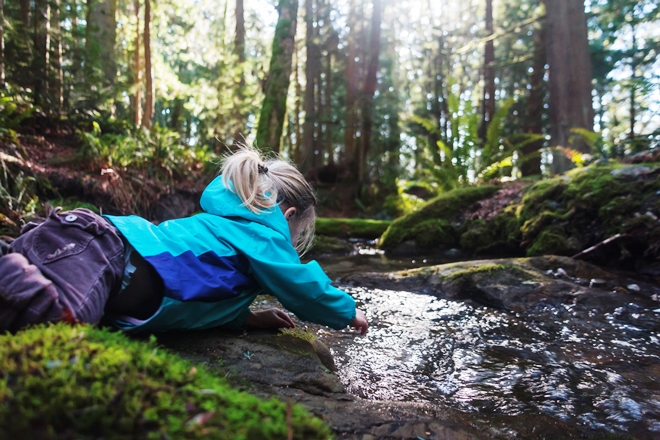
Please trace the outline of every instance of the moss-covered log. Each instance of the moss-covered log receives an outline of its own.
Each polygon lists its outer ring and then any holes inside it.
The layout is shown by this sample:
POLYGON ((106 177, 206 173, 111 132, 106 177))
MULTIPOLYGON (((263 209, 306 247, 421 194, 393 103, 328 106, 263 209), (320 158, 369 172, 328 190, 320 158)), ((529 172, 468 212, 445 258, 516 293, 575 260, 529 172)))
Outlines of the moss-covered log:
POLYGON ((387 229, 390 225, 392 221, 365 219, 335 218, 318 218, 316 222, 316 234, 319 235, 343 238, 355 238, 374 239, 380 237, 387 229))

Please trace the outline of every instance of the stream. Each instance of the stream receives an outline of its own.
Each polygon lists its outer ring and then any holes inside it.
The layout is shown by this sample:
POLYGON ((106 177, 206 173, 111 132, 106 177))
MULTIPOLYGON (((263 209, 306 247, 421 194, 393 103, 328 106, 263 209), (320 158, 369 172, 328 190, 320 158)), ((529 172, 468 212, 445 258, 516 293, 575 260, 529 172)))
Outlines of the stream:
MULTIPOLYGON (((338 286, 351 293, 370 321, 368 336, 358 338, 351 330, 333 331, 313 325, 322 341, 331 349, 342 381, 350 393, 372 400, 411 401, 446 405, 466 412, 504 415, 545 414, 590 430, 624 433, 640 438, 660 438, 660 303, 638 296, 632 296, 630 302, 597 309, 575 304, 552 305, 540 304, 523 315, 482 306, 470 302, 441 299, 431 295, 383 289, 368 289, 360 286, 344 285, 339 281, 338 286)), ((332 279, 359 272, 391 271, 447 262, 451 258, 391 260, 364 245, 356 256, 317 258, 332 279)))

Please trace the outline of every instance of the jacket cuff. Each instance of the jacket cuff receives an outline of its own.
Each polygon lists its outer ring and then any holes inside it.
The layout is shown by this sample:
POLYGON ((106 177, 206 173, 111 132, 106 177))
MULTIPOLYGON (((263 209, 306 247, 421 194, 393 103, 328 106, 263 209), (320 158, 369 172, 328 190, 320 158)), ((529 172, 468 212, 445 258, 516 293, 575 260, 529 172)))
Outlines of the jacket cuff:
POLYGON ((228 329, 237 331, 243 329, 243 326, 247 317, 250 312, 250 308, 246 308, 239 313, 233 320, 223 325, 222 327, 228 329))

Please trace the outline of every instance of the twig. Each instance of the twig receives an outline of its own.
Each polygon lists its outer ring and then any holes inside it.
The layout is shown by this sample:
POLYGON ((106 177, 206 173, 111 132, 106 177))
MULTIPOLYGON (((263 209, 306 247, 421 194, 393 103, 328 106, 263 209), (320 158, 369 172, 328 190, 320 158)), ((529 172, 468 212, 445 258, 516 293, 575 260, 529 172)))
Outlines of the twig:
POLYGON ((576 259, 585 255, 604 245, 608 244, 613 241, 622 237, 627 236, 627 234, 623 234, 619 233, 599 243, 587 249, 586 249, 571 257, 572 259, 576 259))

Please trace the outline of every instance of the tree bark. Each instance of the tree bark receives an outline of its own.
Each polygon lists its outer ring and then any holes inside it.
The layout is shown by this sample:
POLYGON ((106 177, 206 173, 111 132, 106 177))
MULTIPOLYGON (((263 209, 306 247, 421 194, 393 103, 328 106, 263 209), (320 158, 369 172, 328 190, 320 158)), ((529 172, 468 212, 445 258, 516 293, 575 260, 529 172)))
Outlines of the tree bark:
MULTIPOLYGON (((534 45, 532 72, 529 79, 530 86, 525 127, 525 132, 532 134, 542 134, 544 125, 543 121, 545 89, 545 85, 544 81, 546 58, 545 47, 543 35, 544 30, 542 23, 542 27, 534 31, 533 39, 534 45)), ((541 158, 538 152, 543 146, 543 141, 539 140, 523 146, 521 150, 523 161, 520 166, 520 170, 522 177, 526 177, 541 174, 541 158)))
POLYGON ((368 56, 367 72, 364 84, 363 93, 363 106, 362 111, 363 119, 361 139, 361 146, 358 157, 358 181, 360 184, 364 181, 367 157, 367 154, 371 146, 371 137, 373 122, 374 97, 377 86, 377 76, 379 64, 381 27, 382 17, 382 9, 381 0, 373 0, 372 5, 373 5, 368 56))
POLYGON ((294 56, 295 56, 293 64, 294 73, 295 91, 294 116, 294 122, 295 144, 292 140, 292 156, 295 164, 300 166, 302 159, 302 125, 300 122, 302 88, 300 83, 299 66, 299 51, 297 47, 298 46, 297 41, 294 47, 294 56))
MULTIPOLYGON (((546 7, 546 41, 549 69, 550 115, 551 146, 569 147, 572 127, 593 130, 593 109, 591 93, 592 89, 591 83, 592 73, 588 41, 586 19, 583 0, 544 0, 546 7)), ((552 173, 561 173, 572 167, 570 160, 562 153, 558 151, 553 156, 552 173)), ((589 146, 583 142, 577 142, 571 147, 582 152, 589 152, 589 146)))
POLYGON ((144 31, 143 35, 144 45, 145 75, 145 102, 144 111, 142 119, 142 126, 148 129, 151 129, 154 112, 154 100, 153 77, 151 58, 150 23, 151 25, 151 11, 150 0, 145 0, 145 6, 144 31))
POLYGON ((305 0, 306 44, 306 53, 307 59, 305 65, 305 72, 306 82, 303 108, 305 115, 303 126, 302 153, 301 172, 306 173, 307 171, 316 167, 315 143, 314 134, 317 117, 315 102, 315 86, 318 67, 318 49, 315 41, 313 0, 305 0))
MULTIPOLYGON (((495 75, 494 66, 495 62, 494 45, 494 41, 490 39, 485 43, 484 64, 483 70, 484 72, 484 90, 482 108, 482 119, 479 131, 479 137, 484 144, 486 141, 488 127, 496 110, 495 99, 495 75)), ((494 31, 493 20, 493 5, 492 0, 486 0, 486 33, 487 37, 492 37, 494 31)))
POLYGON ((34 30, 34 45, 35 49, 33 74, 35 78, 34 101, 35 105, 40 106, 48 113, 48 99, 49 57, 49 49, 50 5, 48 0, 35 0, 34 30))
POLYGON ((286 102, 292 65, 292 59, 297 21, 298 0, 280 0, 278 7, 279 16, 273 41, 271 58, 268 76, 265 82, 264 89, 265 95, 261 110, 258 126, 256 140, 257 146, 263 149, 269 149, 279 153, 281 139, 286 111, 286 102))
POLYGON ((21 0, 20 7, 20 14, 21 22, 24 28, 28 30, 30 23, 29 24, 30 13, 30 7, 31 1, 29 0, 21 0))
POLYGON ((634 147, 636 114, 636 96, 635 98, 637 75, 637 58, 636 54, 637 50, 637 44, 635 13, 635 8, 632 8, 631 26, 632 46, 631 51, 632 55, 631 64, 631 76, 630 99, 630 127, 628 137, 631 142, 631 146, 634 147))
POLYGON ((105 87, 114 85, 117 71, 115 49, 117 24, 116 20, 117 0, 88 0, 88 11, 86 33, 86 57, 85 61, 87 81, 91 84, 100 82, 105 87), (98 79, 94 71, 96 69, 100 69, 102 76, 98 79))
POLYGON ((244 4, 243 0, 236 0, 235 12, 235 16, 236 26, 235 31, 234 52, 237 56, 239 63, 243 63, 246 61, 245 54, 245 31, 244 8, 244 4))
POLYGON ((245 126, 243 106, 245 99, 245 64, 246 60, 245 49, 245 31, 244 4, 243 0, 236 0, 235 9, 235 17, 236 25, 234 39, 234 52, 237 61, 236 70, 237 68, 236 77, 238 78, 235 82, 233 90, 233 96, 232 125, 235 125, 235 129, 232 135, 234 142, 246 135, 242 132, 245 126))
POLYGON ((62 41, 61 18, 61 4, 60 0, 51 0, 52 8, 52 31, 53 39, 52 43, 53 49, 53 58, 52 62, 53 74, 53 93, 54 107, 58 116, 61 115, 63 108, 64 95, 63 88, 64 77, 62 63, 63 63, 62 54, 62 41))
POLYGON ((334 122, 332 119, 332 106, 333 84, 332 78, 333 72, 332 68, 338 52, 338 45, 339 39, 337 33, 333 30, 327 42, 327 47, 328 53, 325 76, 326 76, 325 90, 326 104, 326 109, 322 115, 325 121, 326 127, 325 148, 328 159, 328 165, 335 165, 333 142, 334 122))
POLYGON ((0 0, 0 89, 5 89, 5 57, 4 50, 5 46, 4 37, 4 0, 0 0))
POLYGON ((346 69, 346 102, 344 142, 345 160, 350 163, 353 159, 354 155, 356 116, 356 110, 355 105, 357 89, 357 68, 356 61, 357 53, 356 42, 358 29, 355 11, 356 7, 355 0, 351 0, 350 5, 350 9, 348 21, 348 25, 350 29, 347 39, 348 49, 348 57, 346 69))
POLYGON ((134 0, 134 8, 136 20, 135 47, 134 60, 133 87, 134 91, 133 98, 133 123, 135 127, 139 127, 142 116, 141 90, 142 92, 141 75, 141 64, 140 49, 141 45, 140 32, 140 0, 134 0))

